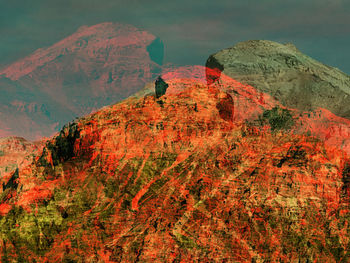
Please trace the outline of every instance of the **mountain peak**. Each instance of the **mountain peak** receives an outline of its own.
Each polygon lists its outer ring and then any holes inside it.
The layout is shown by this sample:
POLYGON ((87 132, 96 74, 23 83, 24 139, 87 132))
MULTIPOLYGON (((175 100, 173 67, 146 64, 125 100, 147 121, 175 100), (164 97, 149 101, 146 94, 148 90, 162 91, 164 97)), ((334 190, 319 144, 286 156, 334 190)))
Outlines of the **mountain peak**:
POLYGON ((50 136, 64 124, 78 116, 82 116, 102 107, 121 100, 133 94, 142 88, 147 83, 155 79, 161 73, 164 54, 163 42, 151 33, 133 26, 116 23, 104 23, 96 25, 80 27, 75 33, 49 47, 39 49, 30 55, 0 70, 0 86, 3 99, 0 98, 0 123, 5 123, 0 130, 0 136, 16 135, 31 139, 36 139, 40 136, 50 136), (33 109, 40 113, 34 113, 33 109))
POLYGON ((47 48, 41 48, 37 50, 32 54, 4 68, 0 71, 0 75, 3 75, 13 80, 16 80, 24 76, 32 73, 32 72, 57 58, 71 54, 80 53, 86 53, 87 56, 92 57, 96 55, 102 49, 107 49, 113 46, 123 47, 132 45, 139 46, 152 44, 150 43, 157 38, 146 31, 138 29, 134 26, 108 22, 90 26, 81 26, 76 32, 53 45, 47 48))

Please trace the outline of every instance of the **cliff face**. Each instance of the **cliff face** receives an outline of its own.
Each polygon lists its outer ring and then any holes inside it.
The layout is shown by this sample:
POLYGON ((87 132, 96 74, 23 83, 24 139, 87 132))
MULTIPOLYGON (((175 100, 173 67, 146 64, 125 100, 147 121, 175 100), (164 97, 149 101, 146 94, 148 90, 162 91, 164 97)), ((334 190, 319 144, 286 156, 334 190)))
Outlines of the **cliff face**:
MULTIPOLYGON (((295 261, 346 262, 349 258, 349 163, 345 152, 325 144, 314 137, 294 133, 280 127, 272 132, 266 123, 247 123, 239 119, 243 112, 235 108, 240 97, 242 105, 249 103, 259 109, 257 116, 269 118, 285 110, 272 110, 280 104, 259 92, 233 80, 230 85, 216 84, 209 86, 189 80, 168 80, 167 94, 157 100, 154 96, 131 98, 101 110, 66 126, 57 136, 48 141, 45 147, 32 164, 7 177, 1 193, 0 215, 0 253, 3 260, 15 259, 29 262, 33 260, 51 262, 80 261, 130 262, 155 260, 167 262, 216 261, 247 262, 278 261, 291 262, 295 261)), ((296 119, 295 112, 289 111, 292 117, 296 119)))
POLYGON ((36 50, 33 54, 6 67, 0 71, 0 92, 5 95, 0 98, 0 121, 1 125, 0 136, 16 135, 31 139, 37 139, 43 136, 50 136, 67 122, 72 121, 75 117, 87 114, 101 107, 121 100, 134 93, 146 83, 154 79, 161 71, 164 48, 162 41, 146 31, 138 29, 132 26, 113 23, 104 23, 89 27, 82 27, 75 33, 50 47, 36 50))
POLYGON ((269 94, 286 106, 306 111, 316 110, 318 108, 324 108, 329 110, 336 115, 350 119, 350 77, 339 70, 325 65, 311 58, 297 50, 297 48, 291 44, 280 44, 275 42, 262 40, 253 40, 239 43, 231 48, 224 49, 210 56, 207 61, 206 66, 209 68, 215 68, 219 71, 233 78, 242 83, 251 85, 261 91, 269 94))

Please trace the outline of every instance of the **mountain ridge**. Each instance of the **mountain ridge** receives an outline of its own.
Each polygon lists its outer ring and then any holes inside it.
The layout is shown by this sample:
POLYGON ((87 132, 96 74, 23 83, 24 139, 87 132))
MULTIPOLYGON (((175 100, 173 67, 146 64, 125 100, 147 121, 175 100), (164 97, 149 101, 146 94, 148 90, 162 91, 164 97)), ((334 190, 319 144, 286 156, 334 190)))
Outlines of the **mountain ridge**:
POLYGON ((48 262, 89 260, 93 261, 124 262, 161 260, 166 262, 226 260, 231 261, 303 261, 310 260, 336 262, 349 260, 349 227, 345 222, 349 220, 349 162, 346 152, 326 145, 320 140, 306 134, 294 134, 287 129, 272 131, 269 124, 258 125, 244 121, 244 108, 235 118, 237 101, 231 94, 243 97, 241 104, 270 105, 260 99, 260 92, 254 92, 254 88, 240 84, 232 79, 225 88, 223 81, 209 86, 192 80, 182 83, 177 79, 168 82, 168 93, 158 99, 151 95, 138 98, 133 97, 102 109, 65 126, 58 135, 48 141, 43 151, 36 155, 34 162, 2 180, 4 186, 0 196, 0 236, 4 240, 0 245, 0 252, 5 260, 9 258, 27 261, 35 260, 48 262))
MULTIPOLYGON (((168 86, 165 95, 158 98, 154 94, 154 83, 149 83, 144 89, 122 101, 106 106, 66 124, 54 137, 33 144, 19 137, 0 139, 0 159, 7 172, 0 171, 0 249, 1 261, 16 260, 20 262, 130 262, 143 261, 186 262, 200 261, 257 262, 269 261, 278 262, 345 262, 349 261, 350 212, 350 120, 336 115, 329 110, 319 107, 308 109, 286 106, 272 95, 229 76, 221 64, 213 60, 211 67, 193 66, 166 69, 161 74, 168 86)), ((21 111, 46 111, 38 104, 25 104, 13 99, 11 106, 21 111)), ((14 81, 6 77, 4 90, 9 90, 14 81)), ((294 70, 299 62, 282 60, 294 70)), ((247 58, 254 62, 254 55, 249 50, 247 58)), ((288 45, 287 49, 296 52, 296 47, 288 45)), ((78 33, 82 34, 90 28, 82 28, 78 33)), ((268 67, 257 67, 265 73, 268 67)), ((105 76, 108 83, 110 73, 105 76)))

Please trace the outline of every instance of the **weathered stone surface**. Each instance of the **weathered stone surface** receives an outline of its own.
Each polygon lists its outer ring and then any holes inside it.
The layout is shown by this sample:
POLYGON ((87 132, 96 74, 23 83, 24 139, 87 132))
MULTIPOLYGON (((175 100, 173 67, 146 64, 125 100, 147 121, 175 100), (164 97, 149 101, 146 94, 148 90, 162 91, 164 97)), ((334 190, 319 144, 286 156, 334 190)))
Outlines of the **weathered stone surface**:
MULTIPOLYGON (((332 68, 317 61, 302 53, 293 44, 280 44, 275 42, 264 40, 250 40, 252 41, 241 42, 230 48, 224 49, 210 56, 205 64, 209 68, 216 68, 221 72, 244 84, 248 84, 256 88, 261 91, 269 94, 286 106, 299 109, 305 111, 310 111, 319 108, 324 108, 329 110, 335 114, 342 117, 350 118, 350 77, 336 68, 332 68)), ((208 79, 209 83, 213 79, 208 79)))

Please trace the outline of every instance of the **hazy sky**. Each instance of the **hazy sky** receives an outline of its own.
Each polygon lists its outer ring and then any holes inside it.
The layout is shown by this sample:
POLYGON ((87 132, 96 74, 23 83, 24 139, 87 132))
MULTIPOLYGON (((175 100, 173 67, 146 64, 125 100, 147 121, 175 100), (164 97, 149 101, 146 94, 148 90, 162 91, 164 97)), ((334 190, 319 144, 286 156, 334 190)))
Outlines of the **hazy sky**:
POLYGON ((147 30, 153 34, 160 37, 165 43, 165 62, 172 62, 180 65, 191 64, 204 64, 209 55, 221 49, 229 47, 240 41, 252 39, 266 39, 281 42, 292 42, 303 52, 326 64, 334 66, 350 74, 350 0, 199 0, 65 0, 0 0, 0 67, 31 53, 38 48, 48 46, 73 33, 82 25, 92 25, 103 22, 118 22, 130 24, 147 30))

